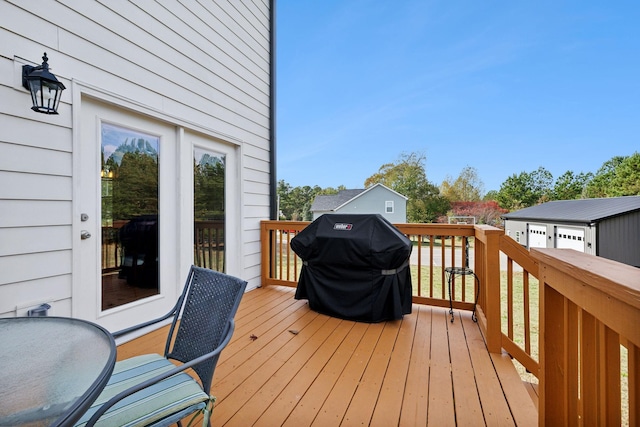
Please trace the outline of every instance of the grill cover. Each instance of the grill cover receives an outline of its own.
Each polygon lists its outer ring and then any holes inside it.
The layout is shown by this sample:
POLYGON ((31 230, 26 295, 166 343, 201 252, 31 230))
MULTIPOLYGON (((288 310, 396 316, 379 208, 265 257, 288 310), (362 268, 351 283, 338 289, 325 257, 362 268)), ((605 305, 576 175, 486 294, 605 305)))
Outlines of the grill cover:
POLYGON ((308 299, 310 308, 318 312, 343 319, 370 322, 399 319, 405 314, 411 313, 412 301, 412 289, 409 262, 412 246, 411 241, 380 214, 324 214, 309 225, 291 240, 291 249, 304 261, 295 296, 296 299, 308 299))

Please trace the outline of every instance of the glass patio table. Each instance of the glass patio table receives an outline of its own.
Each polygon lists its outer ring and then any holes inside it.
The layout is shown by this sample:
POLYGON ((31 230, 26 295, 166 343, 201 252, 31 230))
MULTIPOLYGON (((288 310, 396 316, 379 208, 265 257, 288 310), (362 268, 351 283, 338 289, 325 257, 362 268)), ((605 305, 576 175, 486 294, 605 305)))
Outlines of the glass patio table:
POLYGON ((0 318, 0 426, 64 426, 73 425, 96 399, 108 381, 115 365, 116 347, 112 335, 99 325, 79 319, 56 317, 18 317, 14 318, 0 318))

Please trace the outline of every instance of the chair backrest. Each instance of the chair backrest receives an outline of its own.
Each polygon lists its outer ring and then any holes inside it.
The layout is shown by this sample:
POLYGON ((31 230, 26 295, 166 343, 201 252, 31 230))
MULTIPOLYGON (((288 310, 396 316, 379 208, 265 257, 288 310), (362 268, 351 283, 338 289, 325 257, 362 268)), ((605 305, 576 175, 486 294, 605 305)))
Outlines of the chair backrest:
MULTIPOLYGON (((192 266, 184 289, 177 306, 178 311, 183 311, 178 322, 179 315, 174 316, 165 348, 165 357, 177 360, 186 363, 216 349, 224 339, 228 330, 232 326, 232 322, 247 284, 244 280, 219 272, 199 267, 192 266)), ((218 356, 196 365, 194 369, 201 381, 205 392, 209 393, 210 387, 218 356)))

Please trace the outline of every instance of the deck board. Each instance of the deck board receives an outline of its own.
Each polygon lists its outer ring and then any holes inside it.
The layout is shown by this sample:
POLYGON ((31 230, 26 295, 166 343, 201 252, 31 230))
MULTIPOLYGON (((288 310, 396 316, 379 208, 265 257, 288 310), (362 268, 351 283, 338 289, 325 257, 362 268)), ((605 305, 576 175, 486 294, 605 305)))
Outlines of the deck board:
POLYGON ((426 425, 427 421, 427 415, 429 384, 428 379, 430 374, 431 334, 431 323, 432 311, 429 307, 417 305, 412 308, 416 319, 416 331, 410 357, 410 359, 403 400, 403 409, 400 415, 400 420, 399 425, 405 427, 411 427, 417 425, 426 425))
POLYGON ((465 325, 463 321, 463 316, 457 315, 453 323, 449 323, 448 328, 453 388, 455 405, 456 421, 459 425, 466 426, 475 426, 484 425, 484 417, 475 379, 474 368, 472 361, 471 354, 467 345, 467 338, 477 339, 481 339, 481 337, 475 323, 465 325))
MULTIPOLYGON (((236 316, 236 329, 232 340, 222 354, 215 372, 212 392, 218 398, 212 419, 212 426, 334 426, 369 425, 373 426, 460 425, 537 425, 537 410, 507 355, 489 355, 479 328, 468 312, 456 311, 455 321, 451 324, 447 308, 414 305, 412 313, 401 320, 370 324, 333 318, 311 311, 305 301, 294 300, 294 289, 272 286, 246 292, 236 316)), ((137 354, 162 351, 167 327, 118 347, 118 359, 137 354)))
POLYGON ((438 426, 450 426, 455 424, 454 398, 451 377, 451 370, 447 331, 449 319, 445 309, 434 309, 432 314, 431 353, 431 357, 430 361, 431 365, 430 373, 428 378, 421 378, 421 381, 429 384, 429 399, 427 424, 438 426))

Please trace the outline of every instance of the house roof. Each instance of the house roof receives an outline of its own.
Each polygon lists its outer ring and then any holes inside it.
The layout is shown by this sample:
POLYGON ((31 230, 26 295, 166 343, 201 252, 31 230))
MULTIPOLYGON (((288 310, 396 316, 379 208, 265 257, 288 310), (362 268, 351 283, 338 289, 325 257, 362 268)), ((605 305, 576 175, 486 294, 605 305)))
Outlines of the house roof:
POLYGON ((354 198, 361 193, 365 191, 364 189, 351 189, 349 190, 340 190, 337 194, 331 195, 317 195, 314 200, 311 207, 311 211, 329 211, 333 210, 342 205, 346 203, 350 200, 354 198))
POLYGON ((354 189, 340 190, 337 194, 331 195, 318 195, 314 200, 310 209, 312 212, 323 211, 334 211, 353 200, 379 186, 384 188, 390 192, 394 193, 403 198, 408 199, 407 197, 387 187, 382 184, 378 183, 366 189, 354 189))
POLYGON ((592 223, 608 218, 631 212, 640 210, 640 196, 626 196, 624 197, 587 199, 553 201, 530 207, 503 215, 503 219, 513 220, 520 219, 548 221, 562 221, 592 223))

